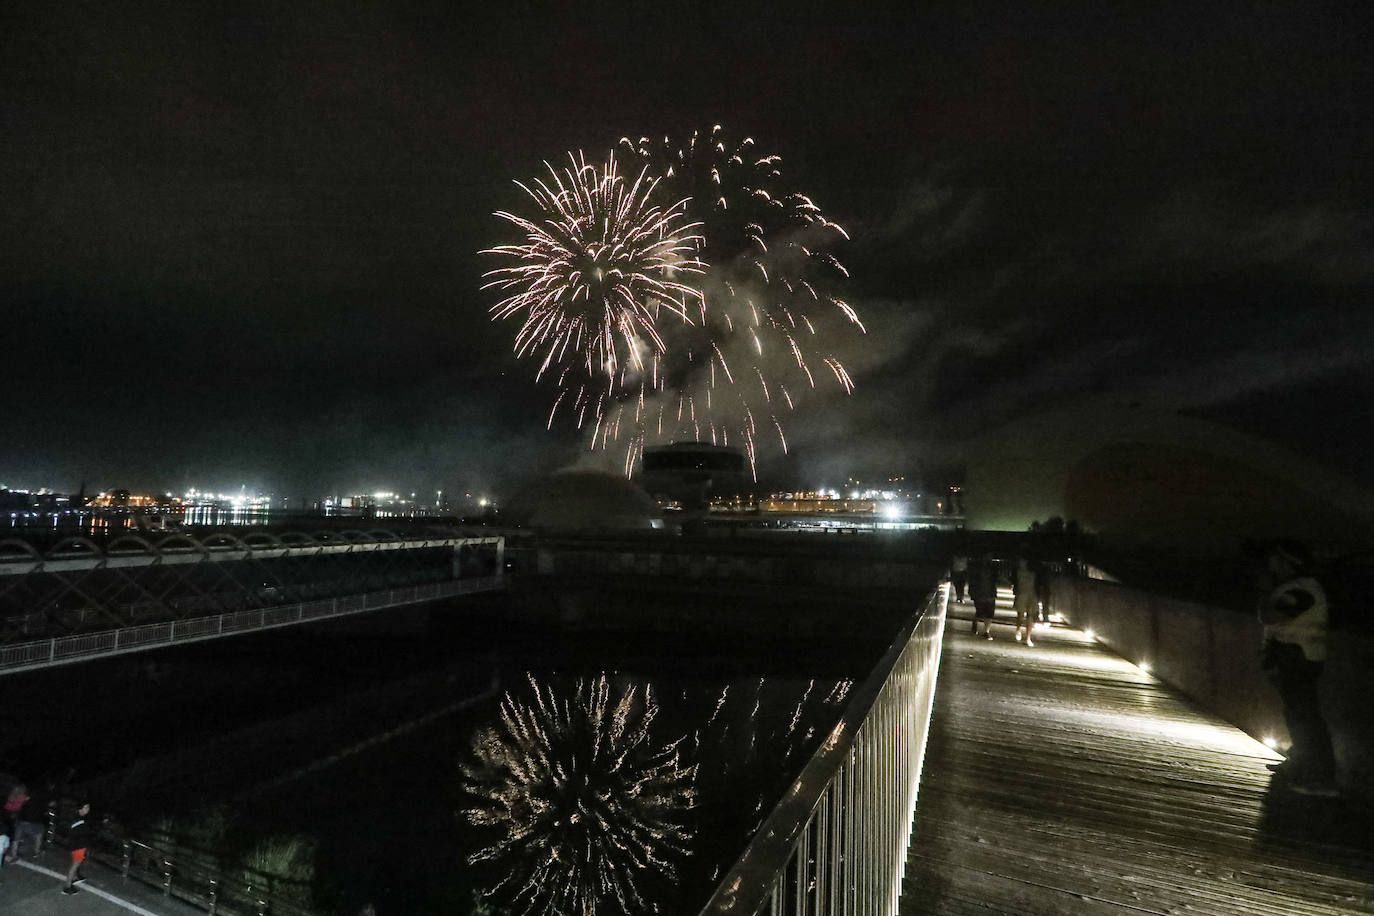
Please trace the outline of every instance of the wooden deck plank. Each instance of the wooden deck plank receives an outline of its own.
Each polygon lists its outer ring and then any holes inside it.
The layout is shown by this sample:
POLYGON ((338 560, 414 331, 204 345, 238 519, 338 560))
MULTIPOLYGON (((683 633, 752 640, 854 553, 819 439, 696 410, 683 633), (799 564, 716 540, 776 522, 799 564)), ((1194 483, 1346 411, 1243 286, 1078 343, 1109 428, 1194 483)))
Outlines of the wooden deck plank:
POLYGON ((1272 784, 1265 763, 1275 758, 1261 744, 1190 704, 1168 687, 1068 627, 1042 628, 1032 649, 1017 643, 1000 615, 993 642, 972 638, 967 618, 950 617, 900 914, 1072 913, 1233 914, 1272 916, 1374 913, 1374 814, 1351 802, 1300 797, 1272 784))

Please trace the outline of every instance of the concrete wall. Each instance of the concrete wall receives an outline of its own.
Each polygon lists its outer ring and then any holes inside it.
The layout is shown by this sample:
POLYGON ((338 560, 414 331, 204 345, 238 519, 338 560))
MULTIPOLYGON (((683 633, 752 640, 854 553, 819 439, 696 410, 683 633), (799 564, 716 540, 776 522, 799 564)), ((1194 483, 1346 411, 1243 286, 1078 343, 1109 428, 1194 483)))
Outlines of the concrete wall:
MULTIPOLYGON (((1184 693, 1201 706, 1261 740, 1271 738, 1284 747, 1289 741, 1278 696, 1259 666, 1261 630, 1256 617, 1231 610, 1160 596, 1107 581, 1060 576, 1053 582, 1054 609, 1079 628, 1092 630, 1099 641, 1134 663, 1148 663, 1154 675, 1184 693)), ((1348 791, 1370 797, 1374 783, 1374 719, 1367 714, 1368 697, 1374 689, 1374 640, 1367 634, 1335 630, 1330 639, 1329 656, 1321 681, 1322 704, 1332 731, 1341 783, 1348 791)))

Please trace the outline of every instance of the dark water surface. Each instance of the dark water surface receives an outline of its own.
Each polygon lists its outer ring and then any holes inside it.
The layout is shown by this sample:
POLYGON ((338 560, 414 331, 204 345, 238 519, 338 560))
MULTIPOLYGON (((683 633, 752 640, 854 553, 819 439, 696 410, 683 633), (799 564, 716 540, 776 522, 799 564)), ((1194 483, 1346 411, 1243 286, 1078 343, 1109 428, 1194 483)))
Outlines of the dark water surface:
POLYGON ((7 677, 0 721, 0 767, 30 779, 75 768, 74 783, 89 789, 97 804, 139 829, 193 822, 217 810, 232 824, 224 842, 244 845, 265 837, 300 837, 312 851, 315 902, 323 912, 354 914, 370 902, 379 914, 471 913, 476 899, 494 912, 563 911, 595 898, 598 912, 694 913, 836 718, 855 679, 864 677, 884 646, 789 636, 785 625, 766 640, 737 634, 591 632, 511 623, 504 595, 446 604, 7 677), (569 865, 568 850, 596 863, 595 875, 569 865))

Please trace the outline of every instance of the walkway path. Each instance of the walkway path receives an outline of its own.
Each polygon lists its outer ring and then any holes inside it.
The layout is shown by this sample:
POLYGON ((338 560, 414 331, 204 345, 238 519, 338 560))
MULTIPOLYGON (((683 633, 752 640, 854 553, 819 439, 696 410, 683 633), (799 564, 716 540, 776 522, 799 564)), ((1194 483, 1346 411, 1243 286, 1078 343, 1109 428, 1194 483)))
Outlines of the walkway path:
POLYGON ((94 863, 87 865, 88 880, 78 885, 78 893, 70 896, 62 894, 67 858, 65 851, 43 853, 36 861, 27 859, 0 868, 0 914, 19 916, 146 916, 189 916, 203 912, 178 901, 166 898, 156 889, 134 880, 124 880, 115 872, 94 863))
POLYGON ((1009 616, 999 615, 992 642, 971 637, 967 606, 952 605, 902 899, 900 914, 1176 913, 1275 916, 1374 912, 1374 813, 1348 801, 1301 797, 1271 784, 1265 764, 1277 757, 1242 732, 1200 711, 1152 677, 1068 627, 1041 628, 1034 649, 1015 642, 1009 616))

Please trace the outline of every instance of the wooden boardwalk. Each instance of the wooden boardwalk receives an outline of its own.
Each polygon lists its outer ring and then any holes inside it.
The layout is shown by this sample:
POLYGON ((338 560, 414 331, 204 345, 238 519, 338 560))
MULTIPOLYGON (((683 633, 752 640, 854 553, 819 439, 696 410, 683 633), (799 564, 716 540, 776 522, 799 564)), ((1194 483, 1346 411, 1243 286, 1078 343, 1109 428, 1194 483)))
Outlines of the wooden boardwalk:
POLYGON ((952 605, 902 897, 900 914, 1034 914, 1119 913, 1293 916, 1297 914, 1374 913, 1374 811, 1348 800, 1308 798, 1271 785, 1265 763, 1276 758, 1262 744, 1198 709, 1152 677, 1068 627, 1040 628, 1034 649, 1013 641, 1009 615, 1000 613, 992 642, 971 637, 967 605, 952 605))

